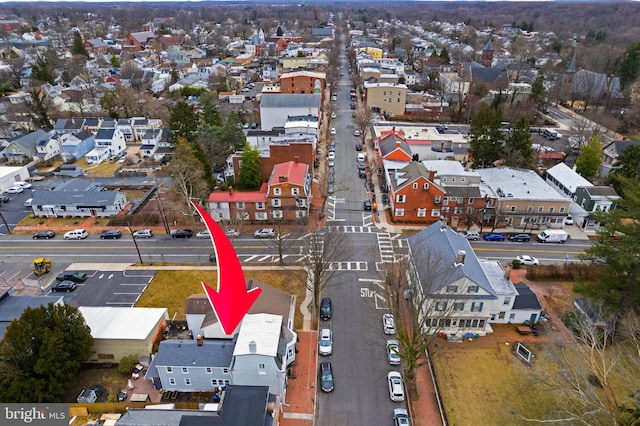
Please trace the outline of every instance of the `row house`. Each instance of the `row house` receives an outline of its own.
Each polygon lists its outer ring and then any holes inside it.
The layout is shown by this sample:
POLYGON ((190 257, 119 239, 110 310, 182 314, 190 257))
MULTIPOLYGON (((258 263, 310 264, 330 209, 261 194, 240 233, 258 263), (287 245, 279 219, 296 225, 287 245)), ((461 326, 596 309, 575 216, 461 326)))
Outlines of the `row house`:
POLYGON ((403 84, 379 83, 365 83, 365 100, 366 106, 374 111, 390 116, 400 116, 404 115, 407 91, 407 86, 403 84))
POLYGON ((67 162, 79 160, 85 156, 89 152, 95 148, 95 135, 89 131, 81 131, 73 134, 67 133, 59 135, 55 135, 59 138, 62 148, 61 157, 64 162, 67 162))
POLYGON ((389 171, 387 180, 388 184, 390 212, 393 222, 404 222, 428 224, 441 220, 443 201, 445 197, 445 190, 434 183, 434 173, 428 171, 420 164, 416 162, 411 162, 402 168, 389 171))
POLYGON ((254 222, 260 222, 277 220, 294 221, 306 218, 312 198, 311 191, 311 185, 312 179, 309 165, 295 160, 275 165, 267 183, 263 184, 260 190, 255 192, 238 192, 231 190, 227 192, 212 192, 208 199, 210 215, 216 220, 222 221, 239 220, 254 222))
POLYGON ((564 228, 564 218, 569 214, 571 199, 564 197, 551 188, 538 174, 531 170, 519 169, 504 167, 494 168, 478 169, 482 182, 488 192, 487 197, 496 201, 495 212, 488 220, 493 221, 496 226, 506 226, 525 229, 530 226, 531 229, 550 228, 564 228))
MULTIPOLYGON (((324 94, 326 75, 325 73, 305 71, 297 71, 282 74, 280 77, 280 83, 281 93, 292 94, 308 94, 313 93, 324 94)), ((321 101, 324 102, 324 96, 321 101)))
POLYGON ((139 149, 140 153, 144 159, 153 157, 155 159, 155 155, 157 151, 160 147, 160 143, 162 136, 162 129, 157 129, 155 130, 148 130, 141 138, 141 144, 139 149))

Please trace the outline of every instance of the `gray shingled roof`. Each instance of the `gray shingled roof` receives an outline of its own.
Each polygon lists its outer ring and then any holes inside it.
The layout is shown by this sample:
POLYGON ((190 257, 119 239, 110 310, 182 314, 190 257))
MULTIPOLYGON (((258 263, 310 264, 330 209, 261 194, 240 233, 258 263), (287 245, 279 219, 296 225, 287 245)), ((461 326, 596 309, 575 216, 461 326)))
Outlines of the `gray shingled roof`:
POLYGON ((114 204, 120 193, 113 191, 89 192, 57 191, 37 190, 33 194, 32 206, 51 205, 71 205, 93 207, 110 206, 114 204))
POLYGON ((26 149, 35 149, 36 145, 42 140, 50 140, 50 133, 40 129, 35 131, 28 134, 21 135, 9 140, 9 142, 14 143, 26 149))
POLYGON ((13 320, 19 318, 27 307, 34 308, 47 305, 50 303, 58 303, 63 296, 9 296, 4 297, 0 303, 0 339, 3 337, 7 327, 13 320))
POLYGON ((165 340, 160 342, 159 349, 149 367, 148 371, 145 375, 146 378, 158 377, 157 366, 185 367, 218 367, 223 368, 230 367, 232 359, 235 342, 231 340, 204 340, 202 346, 199 347, 196 340, 165 340))
POLYGON ((319 108, 321 105, 321 94, 263 94, 260 103, 261 107, 284 108, 319 108))
POLYGON ((446 186, 444 187, 447 198, 448 197, 480 198, 481 196, 480 190, 478 186, 467 185, 469 186, 446 186))
POLYGON ((613 187, 607 186, 586 186, 588 187, 583 187, 587 193, 593 196, 601 196, 608 197, 619 198, 619 196, 613 187))
POLYGON ((381 154, 383 157, 395 150, 397 146, 397 142, 400 142, 400 149, 410 156, 412 155, 412 151, 410 145, 403 139, 394 134, 391 134, 382 140, 378 143, 380 150, 381 154))
POLYGON ((515 289, 517 290, 518 294, 514 300, 513 309, 542 309, 538 299, 534 292, 525 284, 514 284, 515 289))
MULTIPOLYGON (((422 231, 408 238, 413 263, 417 266, 420 281, 426 293, 433 294, 450 284, 466 277, 491 295, 487 298, 496 298, 496 293, 473 251, 468 240, 448 227, 442 227, 441 222, 437 222, 422 231), (465 251, 464 263, 460 264, 455 263, 458 251, 465 251), (433 284, 427 285, 427 277, 433 277, 433 284)), ((464 298, 466 295, 457 293, 455 298, 464 298)), ((470 296, 475 299, 479 298, 478 293, 470 296)))

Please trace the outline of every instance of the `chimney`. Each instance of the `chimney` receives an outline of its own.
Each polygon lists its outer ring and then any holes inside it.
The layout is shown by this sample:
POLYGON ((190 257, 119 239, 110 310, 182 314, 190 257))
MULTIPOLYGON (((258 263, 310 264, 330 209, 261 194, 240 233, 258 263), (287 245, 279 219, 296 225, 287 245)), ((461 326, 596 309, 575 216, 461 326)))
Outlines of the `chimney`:
POLYGON ((196 339, 197 341, 197 346, 203 346, 203 342, 204 340, 202 335, 197 335, 196 339))
POLYGON ((253 340, 249 342, 249 350, 252 354, 257 352, 257 346, 255 341, 253 340))
POLYGON ((459 250, 457 253, 456 259, 455 262, 456 265, 463 265, 465 260, 466 252, 463 250, 459 250))
POLYGON ((396 140, 396 149, 399 149, 401 145, 401 141, 400 140, 396 140))
POLYGON ((231 186, 230 185, 228 189, 229 193, 229 194, 233 194, 233 187, 231 186))
POLYGON ((435 171, 433 170, 429 170, 429 179, 432 183, 434 181, 435 175, 435 171))
POLYGON ((296 163, 300 163, 299 162, 300 157, 299 156, 295 156, 294 158, 294 162, 296 163))

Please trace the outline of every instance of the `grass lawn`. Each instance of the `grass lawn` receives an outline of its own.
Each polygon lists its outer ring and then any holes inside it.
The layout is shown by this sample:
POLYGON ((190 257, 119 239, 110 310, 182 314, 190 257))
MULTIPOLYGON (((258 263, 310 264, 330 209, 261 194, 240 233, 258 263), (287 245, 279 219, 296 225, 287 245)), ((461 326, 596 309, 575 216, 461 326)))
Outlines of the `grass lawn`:
MULTIPOLYGON (((202 281, 216 289, 217 281, 216 271, 204 271, 200 270, 194 271, 176 270, 178 271, 159 271, 136 303, 136 307, 166 307, 170 318, 185 320, 184 307, 186 298, 193 294, 203 294, 202 281)), ((297 278, 291 279, 291 274, 284 271, 245 271, 245 279, 255 279, 276 288, 296 296, 296 310, 294 326, 298 329, 302 329, 302 317, 299 311, 300 304, 304 298, 305 287, 297 278)))
POLYGON ((119 373, 116 368, 106 368, 99 366, 84 366, 75 377, 73 384, 62 400, 68 402, 75 403, 78 396, 85 388, 98 386, 101 388, 107 389, 110 396, 118 394, 127 383, 128 374, 119 373))

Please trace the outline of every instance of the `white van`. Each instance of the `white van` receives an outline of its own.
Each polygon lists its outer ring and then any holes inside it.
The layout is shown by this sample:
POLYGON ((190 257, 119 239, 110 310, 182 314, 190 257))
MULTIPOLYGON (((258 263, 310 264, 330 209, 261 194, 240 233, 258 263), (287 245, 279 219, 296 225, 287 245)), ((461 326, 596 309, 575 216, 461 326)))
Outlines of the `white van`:
POLYGON ((361 152, 357 154, 357 162, 360 163, 364 163, 366 155, 365 153, 361 152))
POLYGON ((64 234, 64 238, 65 240, 76 239, 84 239, 88 237, 88 232, 84 229, 77 229, 75 230, 69 231, 64 234))
POLYGON ((32 202, 33 198, 31 198, 27 199, 24 203, 25 208, 26 207, 30 207, 32 206, 32 202))
POLYGON ((560 134, 557 131, 549 129, 545 129, 542 134, 546 139, 551 140, 559 139, 560 138, 560 134))
POLYGON ((549 242, 556 242, 562 244, 566 241, 568 237, 568 233, 566 231, 562 230, 551 229, 547 229, 539 233, 537 237, 536 236, 537 241, 544 243, 549 242))

